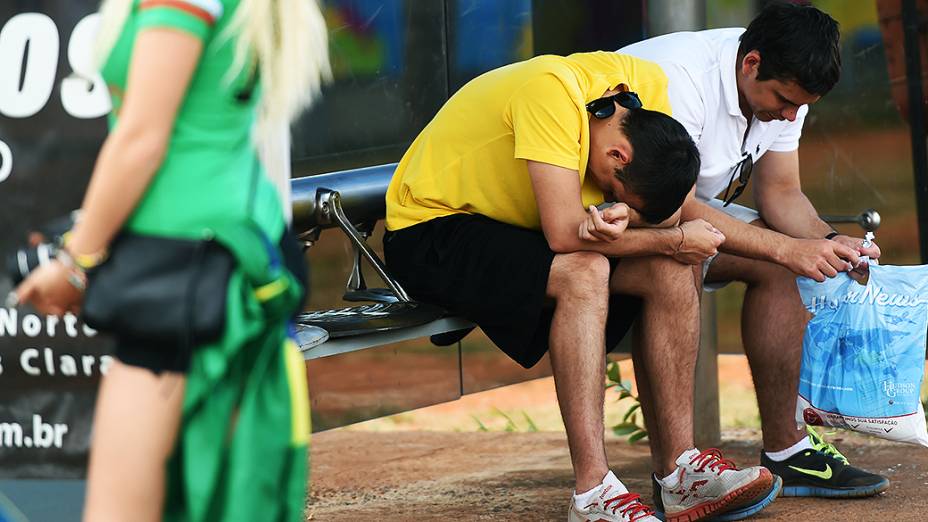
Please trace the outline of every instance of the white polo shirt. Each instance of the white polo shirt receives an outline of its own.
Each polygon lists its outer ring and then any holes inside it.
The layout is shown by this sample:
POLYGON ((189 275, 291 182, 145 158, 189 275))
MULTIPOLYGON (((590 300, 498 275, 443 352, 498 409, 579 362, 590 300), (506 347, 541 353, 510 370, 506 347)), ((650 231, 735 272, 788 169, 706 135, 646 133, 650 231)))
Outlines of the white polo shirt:
POLYGON ((616 52, 631 55, 657 63, 664 71, 669 81, 669 97, 674 118, 684 125, 697 145, 701 155, 701 168, 697 182, 697 197, 705 201, 714 198, 725 190, 731 180, 734 169, 746 154, 751 154, 755 163, 767 150, 787 152, 798 149, 803 121, 808 111, 808 106, 801 106, 794 122, 778 121, 763 122, 754 117, 749 134, 745 137, 748 123, 740 111, 736 78, 736 63, 740 35, 744 32, 744 28, 727 28, 693 32, 679 32, 648 39, 625 47, 616 52))

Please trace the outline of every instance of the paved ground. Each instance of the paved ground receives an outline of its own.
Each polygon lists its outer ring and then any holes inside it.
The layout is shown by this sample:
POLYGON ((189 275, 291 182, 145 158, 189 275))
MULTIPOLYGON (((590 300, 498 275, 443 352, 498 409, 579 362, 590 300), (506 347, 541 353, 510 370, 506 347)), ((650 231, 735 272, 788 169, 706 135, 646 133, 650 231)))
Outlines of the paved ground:
MULTIPOLYGON (((503 432, 363 432, 336 430, 315 435, 312 442, 312 492, 306 520, 323 521, 356 520, 398 521, 449 520, 564 521, 572 480, 564 432, 509 433, 503 432)), ((876 521, 925 521, 928 517, 928 449, 849 436, 838 444, 853 463, 888 476, 893 481, 889 491, 873 499, 851 501, 779 499, 753 520, 876 521)), ((627 444, 624 440, 610 439, 606 445, 612 467, 632 490, 650 495, 648 446, 627 444)), ((741 465, 757 462, 759 434, 752 430, 726 431, 723 451, 741 465)))

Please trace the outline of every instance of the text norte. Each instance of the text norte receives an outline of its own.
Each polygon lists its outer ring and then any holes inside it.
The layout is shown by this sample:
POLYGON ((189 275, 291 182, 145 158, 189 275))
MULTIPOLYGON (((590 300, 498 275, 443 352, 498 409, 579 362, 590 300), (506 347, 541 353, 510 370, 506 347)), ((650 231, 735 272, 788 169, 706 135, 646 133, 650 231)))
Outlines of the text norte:
POLYGON ((92 337, 96 336, 96 331, 86 325, 82 324, 74 314, 67 313, 62 316, 48 315, 43 317, 35 314, 24 314, 20 315, 18 310, 13 308, 0 308, 0 337, 15 337, 22 335, 32 338, 37 337, 43 334, 49 337, 55 337, 59 335, 75 338, 82 334, 86 337, 92 337))

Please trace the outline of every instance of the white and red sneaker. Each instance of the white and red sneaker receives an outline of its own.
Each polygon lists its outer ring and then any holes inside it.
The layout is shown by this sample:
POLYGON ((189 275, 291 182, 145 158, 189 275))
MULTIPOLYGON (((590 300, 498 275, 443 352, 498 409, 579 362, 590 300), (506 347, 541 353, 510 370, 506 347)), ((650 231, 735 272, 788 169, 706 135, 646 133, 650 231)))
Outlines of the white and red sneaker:
POLYGON ((653 516, 653 510, 640 502, 640 495, 629 493, 627 489, 611 471, 604 478, 603 482, 593 490, 592 497, 581 506, 577 504, 577 497, 572 498, 568 515, 568 522, 660 522, 660 519, 653 516))
POLYGON ((677 469, 667 480, 654 480, 660 489, 657 509, 663 511, 666 522, 692 522, 709 518, 728 520, 739 520, 760 511, 772 502, 779 491, 780 484, 766 468, 757 466, 740 470, 729 460, 723 458, 719 450, 713 448, 702 452, 697 449, 686 450, 676 461, 677 469), (726 514, 736 515, 725 518, 726 514))

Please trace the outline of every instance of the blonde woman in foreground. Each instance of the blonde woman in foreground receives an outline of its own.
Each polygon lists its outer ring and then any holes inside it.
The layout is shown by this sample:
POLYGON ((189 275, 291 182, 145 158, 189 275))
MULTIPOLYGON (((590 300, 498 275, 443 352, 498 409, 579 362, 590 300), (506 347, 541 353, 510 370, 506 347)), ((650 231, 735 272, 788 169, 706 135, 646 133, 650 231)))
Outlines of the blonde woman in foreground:
MULTIPOLYGON (((114 240, 128 235, 198 241, 208 234, 228 246, 235 261, 221 299, 225 312, 216 339, 199 342, 160 343, 130 327, 115 328, 116 359, 101 382, 95 413, 84 517, 87 521, 224 520, 301 520, 306 489, 309 418, 304 365, 287 336, 287 320, 301 298, 301 287, 283 264, 279 246, 286 230, 287 186, 287 162, 282 156, 259 162, 256 150, 283 152, 281 131, 313 98, 329 74, 325 24, 313 0, 110 0, 103 2, 98 49, 102 74, 112 94, 111 132, 103 144, 82 206, 81 219, 67 238, 61 257, 35 271, 16 291, 19 299, 48 314, 81 309, 88 269, 116 262, 125 254, 114 240), (243 255, 239 244, 260 245, 243 255), (240 236, 222 237, 227 228, 240 236)), ((160 301, 150 306, 152 318, 170 315, 174 306, 160 301)), ((103 269, 88 282, 92 293, 103 279, 103 269)))

